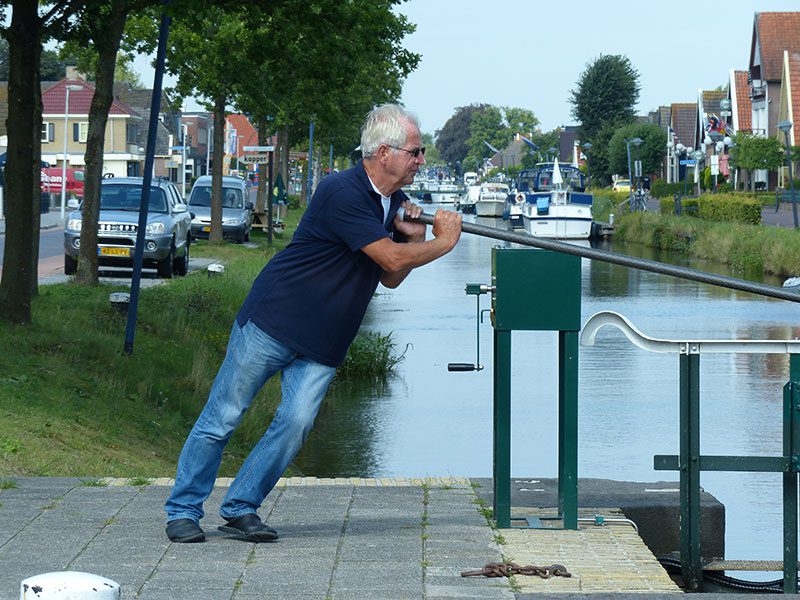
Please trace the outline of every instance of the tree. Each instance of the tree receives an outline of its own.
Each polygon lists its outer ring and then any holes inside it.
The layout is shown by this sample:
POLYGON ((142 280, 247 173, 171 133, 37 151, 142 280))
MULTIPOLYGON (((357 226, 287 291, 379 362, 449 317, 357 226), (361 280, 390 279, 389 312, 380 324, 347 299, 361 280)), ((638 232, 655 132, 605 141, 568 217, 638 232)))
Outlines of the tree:
POLYGON ((744 132, 738 132, 733 139, 734 144, 730 151, 730 162, 734 167, 748 170, 748 178, 752 190, 754 190, 754 182, 749 174, 750 171, 763 169, 769 171, 774 171, 781 167, 785 160, 785 149, 776 137, 763 137, 744 132))
MULTIPOLYGON (((44 49, 41 54, 40 65, 40 77, 41 81, 56 81, 64 78, 66 65, 75 63, 68 60, 62 60, 55 50, 44 49)), ((9 47, 8 42, 5 38, 0 38, 0 81, 8 81, 9 71, 9 47)))
MULTIPOLYGON (((608 151, 609 169, 611 173, 628 175, 628 148, 625 140, 640 138, 643 142, 638 148, 631 144, 630 149, 630 164, 632 172, 635 159, 642 161, 642 174, 651 174, 659 172, 662 167, 667 138, 666 130, 654 124, 630 124, 617 129, 608 143, 608 151)), ((593 162, 592 167, 593 174, 595 170, 593 162)))
POLYGON ((473 114, 483 110, 489 105, 483 104, 473 104, 468 106, 456 108, 454 113, 437 133, 436 140, 437 148, 443 160, 451 164, 461 162, 464 171, 468 170, 464 164, 469 150, 467 142, 470 136, 470 124, 473 114))
POLYGON ((575 89, 570 91, 570 102, 572 106, 572 115, 580 123, 578 134, 579 140, 592 142, 592 178, 597 182, 603 182, 607 184, 610 180, 609 162, 607 145, 617 128, 632 122, 634 115, 634 108, 638 100, 640 88, 638 81, 639 76, 627 57, 618 55, 601 55, 588 65, 579 78, 575 89))
POLYGON ((40 69, 43 43, 53 36, 62 36, 73 24, 73 16, 82 6, 83 2, 66 0, 57 2, 41 3, 36 0, 14 0, 0 4, 0 20, 6 23, 6 11, 10 4, 12 11, 10 24, 0 27, 0 34, 8 43, 8 104, 9 108, 8 119, 8 145, 5 172, 5 194, 6 234, 2 276, 0 280, 0 318, 17 323, 31 323, 31 301, 37 290, 37 274, 39 227, 39 201, 41 158, 41 141, 42 111, 40 69))
POLYGON ((633 119, 635 106, 638 100, 640 88, 638 81, 639 76, 627 57, 618 55, 599 55, 584 71, 579 78, 576 89, 570 91, 570 102, 572 106, 572 115, 579 121, 581 139, 593 140, 602 128, 611 123, 627 123, 633 119))

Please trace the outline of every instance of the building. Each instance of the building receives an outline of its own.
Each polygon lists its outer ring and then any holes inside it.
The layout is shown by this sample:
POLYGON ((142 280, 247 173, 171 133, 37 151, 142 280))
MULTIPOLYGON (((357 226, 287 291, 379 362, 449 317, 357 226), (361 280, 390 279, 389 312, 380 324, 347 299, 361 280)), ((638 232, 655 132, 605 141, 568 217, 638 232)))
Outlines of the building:
MULTIPOLYGON (((42 149, 42 160, 54 166, 63 166, 65 159, 68 167, 81 167, 85 165, 84 157, 88 131, 89 110, 94 93, 94 85, 68 72, 68 76, 42 92, 43 120, 41 133, 42 149)), ((118 176, 137 176, 141 174, 144 158, 144 150, 137 142, 142 119, 138 112, 114 99, 109 111, 103 153, 103 173, 118 176)))

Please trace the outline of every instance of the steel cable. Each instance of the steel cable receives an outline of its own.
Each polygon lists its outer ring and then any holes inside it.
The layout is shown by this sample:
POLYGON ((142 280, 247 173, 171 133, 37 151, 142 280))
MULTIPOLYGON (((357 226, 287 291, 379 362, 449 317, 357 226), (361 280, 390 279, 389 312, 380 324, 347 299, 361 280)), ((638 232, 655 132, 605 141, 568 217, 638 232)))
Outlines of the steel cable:
MULTIPOLYGON (((551 239, 538 237, 525 233, 520 233, 472 223, 462 222, 462 232, 519 244, 578 256, 624 266, 672 276, 680 278, 794 302, 800 302, 800 293, 774 286, 706 272, 686 267, 671 265, 648 259, 633 257, 593 248, 589 248, 551 239)), ((431 215, 422 213, 417 220, 431 226, 435 218, 431 215)))

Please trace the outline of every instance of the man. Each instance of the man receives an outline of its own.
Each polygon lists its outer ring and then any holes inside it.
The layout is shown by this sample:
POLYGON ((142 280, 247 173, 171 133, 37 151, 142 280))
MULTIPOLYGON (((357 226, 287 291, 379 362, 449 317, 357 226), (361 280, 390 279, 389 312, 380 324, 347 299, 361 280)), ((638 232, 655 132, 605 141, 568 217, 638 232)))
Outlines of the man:
POLYGON ((301 447, 312 426, 325 393, 358 330, 378 283, 390 288, 397 287, 413 268, 429 263, 449 252, 460 238, 461 218, 458 213, 440 210, 435 215, 431 239, 426 241, 426 225, 402 219, 398 212, 401 206, 412 219, 421 215, 421 208, 409 202, 401 187, 412 182, 419 168, 426 163, 417 119, 397 105, 383 105, 371 111, 362 128, 361 149, 364 159, 354 168, 323 178, 288 247, 276 255, 258 275, 233 325, 226 355, 212 386, 207 403, 187 439, 179 459, 174 488, 166 504, 168 538, 174 542, 202 542, 206 537, 198 522, 204 516, 202 505, 212 490, 224 448, 259 389, 274 373, 281 372, 282 398, 270 426, 243 463, 219 510, 226 524, 218 528, 234 538, 252 542, 274 541, 278 533, 261 521, 256 511, 301 447))

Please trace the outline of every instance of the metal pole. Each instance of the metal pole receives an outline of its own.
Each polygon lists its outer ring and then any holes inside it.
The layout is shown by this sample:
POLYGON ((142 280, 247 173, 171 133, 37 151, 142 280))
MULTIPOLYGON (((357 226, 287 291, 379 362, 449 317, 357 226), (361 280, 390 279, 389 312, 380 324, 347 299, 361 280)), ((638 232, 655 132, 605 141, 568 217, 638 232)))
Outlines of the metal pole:
POLYGON ((213 130, 213 121, 211 126, 207 128, 207 151, 206 156, 205 175, 208 176, 210 172, 210 150, 213 137, 212 138, 213 130))
POLYGON ((498 528, 509 528, 511 524, 511 480, 511 446, 510 442, 511 432, 511 331, 494 329, 494 368, 493 447, 493 514, 498 528))
POLYGON ((310 123, 309 134, 308 168, 307 193, 306 202, 309 204, 312 196, 313 172, 313 144, 314 124, 313 119, 310 123))
POLYGON ((798 472, 795 458, 800 448, 800 382, 800 356, 792 354, 790 358, 790 378, 783 390, 784 404, 783 427, 783 455, 789 459, 793 469, 783 473, 783 593, 798 593, 798 570, 797 566, 798 556, 798 472))
POLYGON ((69 103, 70 85, 66 83, 65 87, 66 91, 64 125, 64 137, 63 152, 62 171, 61 192, 60 215, 61 219, 64 219, 65 213, 66 181, 67 148, 68 132, 68 123, 69 103))
POLYGON ((148 132, 142 190, 137 234, 134 255, 134 262, 131 283, 131 294, 128 309, 124 348, 125 353, 132 354, 134 341, 143 258, 144 245, 147 222, 148 209, 154 162, 155 146, 157 135, 167 41, 171 19, 166 9, 171 0, 163 0, 159 37, 151 102, 150 120, 148 132))
POLYGON ((333 143, 330 144, 329 169, 329 174, 333 174, 334 168, 333 159, 334 148, 333 143))
POLYGON ((181 167, 182 171, 182 175, 181 179, 182 185, 182 195, 185 201, 186 197, 186 142, 188 127, 186 124, 181 124, 182 144, 182 163, 181 167))
MULTIPOLYGON (((268 171, 268 187, 267 202, 268 236, 268 244, 272 245, 273 239, 273 220, 272 216, 273 204, 273 164, 274 150, 269 152, 268 171)), ((280 205, 278 209, 280 211, 280 205)))
MULTIPOLYGON (((800 294, 787 289, 706 272, 694 269, 661 263, 657 261, 623 255, 594 248, 588 248, 561 241, 533 236, 529 234, 509 231, 472 223, 462 222, 462 232, 544 249, 639 269, 755 294, 800 303, 800 294)), ((434 217, 423 212, 417 220, 428 225, 433 225, 434 217)))
POLYGON ((790 154, 789 137, 788 130, 784 132, 786 144, 786 154, 788 166, 790 185, 790 189, 793 217, 794 228, 798 230, 798 215, 795 197, 794 196, 794 189, 791 158, 790 154))
POLYGON ((631 168, 630 145, 630 141, 626 141, 627 163, 628 168, 629 182, 629 211, 633 213, 633 179, 631 175, 631 168))

